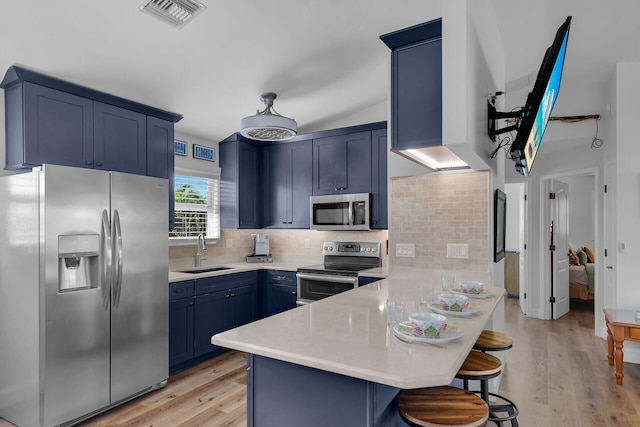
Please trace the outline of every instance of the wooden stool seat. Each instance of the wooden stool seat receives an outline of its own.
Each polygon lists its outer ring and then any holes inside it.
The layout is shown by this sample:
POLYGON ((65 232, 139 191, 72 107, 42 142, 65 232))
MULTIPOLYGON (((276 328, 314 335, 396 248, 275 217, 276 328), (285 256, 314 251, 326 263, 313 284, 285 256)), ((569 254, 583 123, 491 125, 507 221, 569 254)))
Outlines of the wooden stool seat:
POLYGON ((459 388, 448 386, 440 386, 427 388, 404 390, 399 393, 397 401, 401 417, 412 426, 417 427, 460 426, 468 427, 481 426, 485 424, 488 419, 489 411, 487 403, 474 394, 459 388))
POLYGON ((501 332, 487 330, 483 330, 481 334, 474 345, 474 349, 482 351, 501 351, 510 349, 513 345, 513 340, 508 334, 501 332))
MULTIPOLYGON (((458 372, 458 377, 491 377, 499 375, 502 368, 502 362, 496 357, 490 354, 478 351, 471 351, 466 358, 458 372)), ((472 380, 477 378, 468 378, 472 380)))

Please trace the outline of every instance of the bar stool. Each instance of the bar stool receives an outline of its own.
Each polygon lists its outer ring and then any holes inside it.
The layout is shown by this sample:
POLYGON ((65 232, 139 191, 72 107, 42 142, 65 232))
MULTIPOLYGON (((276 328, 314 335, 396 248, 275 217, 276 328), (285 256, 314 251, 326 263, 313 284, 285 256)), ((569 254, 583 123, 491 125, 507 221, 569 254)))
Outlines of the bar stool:
POLYGON ((485 352, 492 351, 503 351, 512 348, 513 344, 513 339, 506 333, 488 330, 483 330, 473 347, 473 349, 485 352))
POLYGON ((469 390, 468 380, 479 380, 481 388, 479 392, 481 398, 489 405, 489 416, 488 420, 494 422, 500 426, 506 421, 510 421, 513 427, 518 427, 517 417, 518 413, 517 406, 510 400, 498 394, 489 392, 489 380, 496 377, 500 374, 502 367, 502 362, 496 357, 490 354, 478 351, 471 351, 463 363, 456 376, 458 378, 463 380, 465 390, 469 390), (491 404, 489 401, 489 395, 504 402, 499 404, 491 404), (501 417, 502 412, 507 414, 501 417))
POLYGON ((398 394, 397 401, 400 417, 412 427, 432 427, 453 426, 466 427, 485 426, 488 419, 489 413, 488 404, 476 395, 460 388, 447 386, 403 390, 398 394))

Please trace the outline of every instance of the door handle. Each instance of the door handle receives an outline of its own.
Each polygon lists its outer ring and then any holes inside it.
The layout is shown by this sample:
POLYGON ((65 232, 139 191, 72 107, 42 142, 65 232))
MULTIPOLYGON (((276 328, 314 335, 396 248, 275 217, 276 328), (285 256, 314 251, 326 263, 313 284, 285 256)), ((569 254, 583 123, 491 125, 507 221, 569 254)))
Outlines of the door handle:
POLYGON ((107 210, 105 209, 102 214, 101 241, 101 257, 102 261, 100 267, 102 271, 101 277, 102 281, 101 285, 102 287, 103 307, 106 311, 109 306, 109 302, 111 279, 112 247, 110 229, 111 229, 107 210))
POLYGON ((114 308, 118 308, 121 293, 122 281, 122 235, 119 214, 118 210, 116 209, 113 214, 112 229, 112 240, 114 255, 113 254, 114 263, 113 261, 114 277, 114 308))

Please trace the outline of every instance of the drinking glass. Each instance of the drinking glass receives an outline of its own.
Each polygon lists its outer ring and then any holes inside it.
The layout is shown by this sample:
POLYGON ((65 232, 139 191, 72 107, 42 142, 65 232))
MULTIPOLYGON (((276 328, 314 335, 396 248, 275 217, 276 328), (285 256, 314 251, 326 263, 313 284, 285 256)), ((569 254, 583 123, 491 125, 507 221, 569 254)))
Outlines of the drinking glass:
POLYGON ((442 284, 442 291, 445 293, 450 293, 454 287, 455 280, 455 276, 451 275, 443 275, 441 276, 442 284))
POLYGON ((403 321, 405 308, 405 303, 398 301, 389 301, 389 299, 386 303, 387 324, 394 324, 403 321))
POLYGON ((432 303, 433 302, 434 294, 434 288, 430 286, 425 285, 421 285, 418 289, 419 295, 419 303, 422 305, 427 305, 432 303))

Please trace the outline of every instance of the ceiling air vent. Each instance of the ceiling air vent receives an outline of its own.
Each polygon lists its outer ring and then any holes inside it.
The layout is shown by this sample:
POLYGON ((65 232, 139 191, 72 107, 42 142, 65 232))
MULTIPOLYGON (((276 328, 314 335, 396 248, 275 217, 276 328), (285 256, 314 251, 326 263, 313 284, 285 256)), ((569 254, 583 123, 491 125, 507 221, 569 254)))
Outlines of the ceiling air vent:
POLYGON ((181 28, 193 19, 197 15, 206 9, 206 5, 194 0, 145 0, 139 5, 139 10, 150 14, 160 19, 166 23, 177 29, 181 28))

